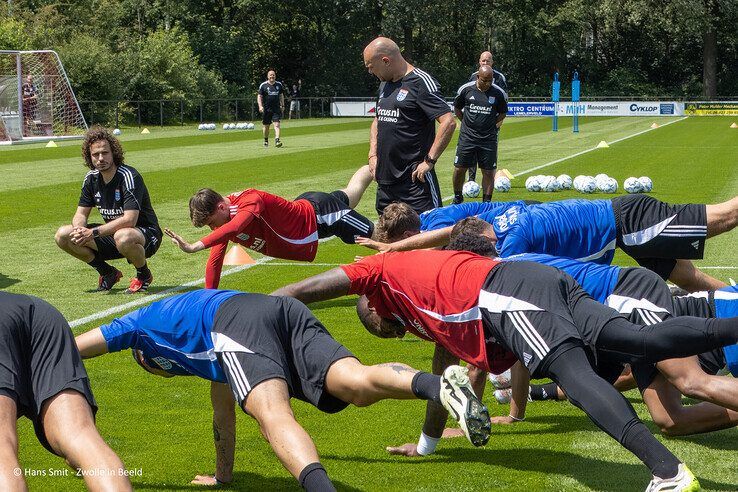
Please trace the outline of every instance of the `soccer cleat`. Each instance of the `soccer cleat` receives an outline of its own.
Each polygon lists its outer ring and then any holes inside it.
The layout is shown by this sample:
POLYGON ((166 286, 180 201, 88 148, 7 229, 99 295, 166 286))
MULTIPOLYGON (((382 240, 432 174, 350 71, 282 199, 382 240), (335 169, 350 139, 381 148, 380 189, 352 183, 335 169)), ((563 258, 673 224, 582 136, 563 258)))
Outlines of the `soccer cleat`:
POLYGON ((488 375, 489 380, 496 389, 503 389, 511 387, 511 373, 509 369, 498 375, 490 373, 488 375))
POLYGON ((463 198, 455 197, 454 197, 452 201, 452 205, 457 205, 463 203, 463 198))
POLYGON ((139 292, 146 292, 148 288, 153 281, 153 274, 147 279, 142 281, 137 277, 132 278, 129 287, 126 291, 127 294, 133 294, 139 292))
POLYGON ((491 427, 488 409, 475 395, 469 381, 467 368, 456 365, 452 365, 447 368, 441 377, 441 385, 440 398, 443 405, 458 422, 468 440, 475 446, 481 446, 487 443, 490 437, 491 427))
POLYGON ((280 148, 278 147, 282 147, 283 144, 282 144, 281 140, 275 140, 275 147, 280 148))
POLYGON ((106 292, 110 291, 115 284, 121 279, 123 275, 120 270, 114 269, 114 271, 107 275, 103 275, 99 276, 97 292, 106 292))
POLYGON ((701 490, 699 482, 694 475, 684 463, 679 463, 678 472, 675 477, 665 479, 654 477, 647 487, 646 492, 693 492, 701 490))
POLYGON ((266 149, 268 146, 269 145, 267 140, 266 139, 263 143, 263 145, 266 149))

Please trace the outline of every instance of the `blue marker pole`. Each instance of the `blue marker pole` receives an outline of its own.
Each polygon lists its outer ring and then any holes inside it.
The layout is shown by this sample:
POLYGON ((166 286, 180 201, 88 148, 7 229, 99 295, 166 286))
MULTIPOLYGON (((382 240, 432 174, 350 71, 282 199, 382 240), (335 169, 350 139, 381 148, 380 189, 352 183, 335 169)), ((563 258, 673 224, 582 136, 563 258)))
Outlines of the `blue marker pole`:
POLYGON ((578 120, 579 114, 580 89, 580 82, 578 72, 575 71, 573 75, 572 86, 572 97, 571 97, 573 108, 573 132, 578 134, 579 130, 579 124, 578 120))
POLYGON ((552 131, 557 133, 558 129, 558 105, 560 98, 560 88, 559 73, 555 72, 554 76, 554 80, 552 84, 552 102, 554 102, 553 122, 553 126, 552 131))

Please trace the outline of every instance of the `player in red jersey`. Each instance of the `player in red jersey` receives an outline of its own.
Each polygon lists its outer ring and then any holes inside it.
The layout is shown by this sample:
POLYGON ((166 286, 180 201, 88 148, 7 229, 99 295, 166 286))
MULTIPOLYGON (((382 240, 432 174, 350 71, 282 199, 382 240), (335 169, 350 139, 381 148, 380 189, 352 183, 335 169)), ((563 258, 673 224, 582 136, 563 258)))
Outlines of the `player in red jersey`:
MULTIPOLYGON (((368 298, 359 302, 359 316, 364 324, 373 327, 380 325, 390 334, 393 326, 398 335, 408 330, 443 347, 452 354, 478 367, 499 369, 513 363, 499 364, 490 358, 496 345, 515 354, 535 378, 548 377, 557 382, 577 405, 599 426, 647 465, 654 476, 651 486, 669 485, 678 490, 697 484, 693 474, 648 431, 625 398, 595 372, 592 361, 596 358, 599 370, 617 367, 624 362, 635 363, 691 355, 738 341, 738 318, 715 320, 681 317, 644 327, 629 322, 615 311, 598 303, 584 292, 569 275, 547 266, 529 262, 501 262, 465 252, 423 250, 404 253, 388 253, 365 258, 354 264, 340 267, 278 290, 274 295, 290 295, 308 303, 350 294, 364 294, 368 298)), ((440 420, 425 424, 423 438, 440 439, 445 417, 440 420)), ((402 454, 417 455, 417 449, 411 444, 398 449, 402 454)))
POLYGON ((346 243, 353 244, 356 236, 373 236, 374 223, 354 210, 372 179, 368 166, 363 166, 354 174, 346 188, 331 193, 309 192, 302 194, 293 201, 256 189, 248 189, 224 197, 210 189, 200 189, 190 200, 190 218, 196 227, 208 226, 214 231, 192 245, 167 228, 166 233, 184 252, 193 253, 207 248, 211 249, 206 269, 205 288, 218 288, 227 242, 232 241, 271 257, 308 262, 313 261, 317 252, 318 239, 336 235, 346 243))

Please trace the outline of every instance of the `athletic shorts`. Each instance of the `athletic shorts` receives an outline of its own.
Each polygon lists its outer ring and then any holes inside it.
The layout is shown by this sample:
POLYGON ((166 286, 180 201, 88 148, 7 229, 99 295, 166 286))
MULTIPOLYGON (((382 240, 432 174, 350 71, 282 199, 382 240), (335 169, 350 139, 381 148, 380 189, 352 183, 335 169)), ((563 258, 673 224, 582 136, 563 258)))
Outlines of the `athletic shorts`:
POLYGON ((672 301, 675 316, 691 316, 705 318, 716 318, 714 303, 714 291, 710 291, 705 297, 689 295, 673 297, 672 301))
POLYGON ((497 142, 494 142, 492 147, 485 147, 478 145, 457 145, 454 166, 458 168, 469 168, 477 166, 483 170, 495 170, 497 167, 497 142))
MULTIPOLYGON (((442 206, 442 199, 437 177, 434 168, 431 171, 425 174, 425 183, 417 179, 414 183, 411 178, 411 172, 408 172, 401 181, 391 184, 379 184, 377 189, 376 202, 376 209, 379 215, 381 215, 385 207, 391 203, 396 202, 404 202, 419 214, 442 206)), ((412 169, 414 170, 417 166, 417 162, 412 169)))
POLYGON ((262 123, 265 125, 269 125, 275 122, 280 122, 282 115, 281 111, 266 109, 266 107, 263 113, 262 123))
POLYGON ((551 360, 546 358, 551 353, 556 353, 558 347, 568 341, 592 347, 602 327, 613 318, 619 316, 613 310, 602 305, 587 295, 570 275, 553 268, 536 262, 502 262, 491 271, 483 285, 479 300, 483 323, 493 338, 492 342, 499 343, 516 355, 529 370, 533 379, 547 376, 546 369, 551 360))
POLYGON ((633 323, 641 325, 650 325, 660 322, 669 317, 673 316, 674 304, 668 285, 656 273, 644 268, 621 268, 615 288, 607 299, 606 304, 620 313, 633 323))
POLYGON ((356 236, 371 238, 374 230, 374 223, 365 217, 349 207, 349 200, 345 192, 339 190, 331 193, 315 192, 306 192, 295 199, 305 199, 309 201, 315 210, 318 236, 322 238, 337 236, 345 243, 354 245, 356 236))
POLYGON ((612 202, 617 230, 617 246, 634 259, 642 266, 655 272, 665 279, 669 277, 676 263, 675 259, 699 259, 703 257, 707 231, 707 221, 706 206, 702 204, 671 205, 644 194, 635 194, 614 198, 612 202))
POLYGON ((258 294, 243 294, 231 297, 218 308, 211 331, 218 361, 222 368, 236 400, 242 408, 252 389, 262 382, 273 379, 282 379, 287 383, 290 396, 309 403, 326 413, 335 413, 345 408, 349 404, 325 392, 324 386, 326 375, 331 365, 341 359, 355 356, 333 338, 324 327, 303 304, 293 298, 270 296, 258 294))
POLYGON ((290 111, 300 111, 300 101, 295 99, 292 99, 290 103, 290 111))
MULTIPOLYGON (((143 235, 145 240, 144 247, 146 259, 152 256, 158 251, 162 241, 163 233, 159 227, 136 227, 143 235)), ((118 250, 113 235, 94 238, 98 251, 99 256, 104 260, 108 260, 119 259, 124 257, 118 250)), ((101 224, 91 224, 87 227, 95 227, 101 224)))
POLYGON ((16 403, 18 417, 25 416, 32 421, 38 440, 45 448, 54 453, 46 437, 41 418, 43 403, 64 390, 72 389, 82 394, 95 414, 98 409, 91 390, 88 377, 71 330, 66 320, 53 306, 38 298, 0 292, 0 395, 12 398, 16 403))

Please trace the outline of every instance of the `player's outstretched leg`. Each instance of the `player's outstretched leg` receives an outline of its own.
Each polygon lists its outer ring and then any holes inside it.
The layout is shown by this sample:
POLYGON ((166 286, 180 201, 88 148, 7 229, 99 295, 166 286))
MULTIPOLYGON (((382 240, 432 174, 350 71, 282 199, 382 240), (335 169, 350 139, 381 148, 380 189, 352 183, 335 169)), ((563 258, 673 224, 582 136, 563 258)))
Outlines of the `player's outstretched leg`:
POLYGON ((349 207, 355 209, 358 205, 364 193, 373 180, 373 178, 369 170, 369 165, 364 165, 357 170, 351 178, 346 187, 342 190, 347 196, 349 200, 349 207))
POLYGON ((638 418, 629 402, 611 385, 597 375, 589 362, 582 346, 571 346, 552 360, 547 369, 547 376, 554 380, 566 393, 572 403, 584 411, 593 422, 641 460, 651 471, 654 477, 648 490, 699 490, 699 484, 689 470, 662 444, 653 436, 638 418), (655 484, 675 486, 673 488, 651 488, 655 484))
POLYGON ((709 238, 731 230, 738 226, 738 196, 725 202, 706 206, 707 222, 707 237, 709 238))
POLYGON ((719 280, 696 268, 691 260, 677 259, 674 267, 669 276, 669 280, 683 289, 689 292, 695 292, 703 290, 717 290, 728 285, 724 282, 719 280))
POLYGON ((300 483, 307 491, 324 492, 336 491, 325 470, 320 463, 317 450, 311 438, 295 419, 289 401, 290 397, 286 383, 283 379, 269 379, 259 384, 252 389, 243 405, 245 411, 257 420, 262 433, 283 465, 300 483))
POLYGON ((0 490, 7 491, 25 491, 27 488, 22 474, 18 474, 17 470, 21 469, 17 456, 18 450, 18 441, 16 429, 17 411, 16 405, 14 400, 8 396, 0 395, 0 490))
POLYGON ((122 461, 101 437, 95 425, 92 409, 83 395, 74 390, 64 390, 46 401, 42 408, 41 417, 46 438, 54 451, 65 459, 74 467, 83 471, 88 470, 100 473, 88 473, 83 476, 88 490, 121 491, 133 490, 128 477, 120 471, 125 469, 122 461))

